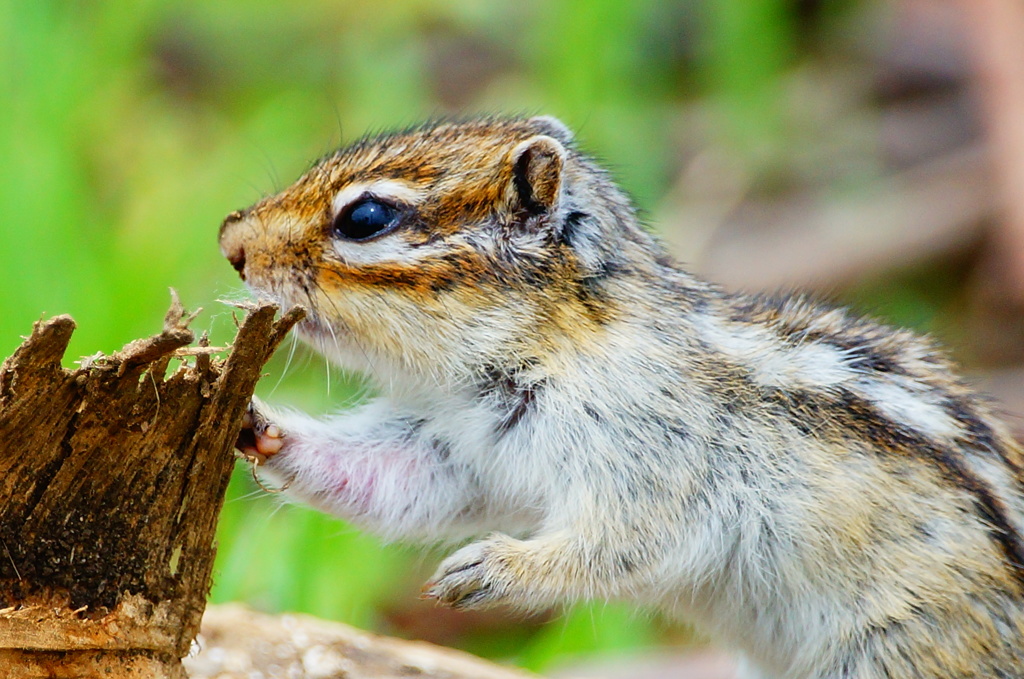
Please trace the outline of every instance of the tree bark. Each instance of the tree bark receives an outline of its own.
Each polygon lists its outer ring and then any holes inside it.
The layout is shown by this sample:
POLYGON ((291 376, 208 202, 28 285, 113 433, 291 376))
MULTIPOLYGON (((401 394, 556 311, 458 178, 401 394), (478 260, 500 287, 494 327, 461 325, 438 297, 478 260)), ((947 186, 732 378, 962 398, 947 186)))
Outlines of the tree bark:
POLYGON ((75 325, 68 315, 37 323, 31 336, 0 368, 0 563, 0 675, 16 679, 34 677, 184 678, 181 662, 199 629, 213 565, 215 527, 234 460, 233 443, 262 368, 288 330, 302 317, 301 309, 292 309, 275 322, 276 306, 251 306, 226 359, 219 358, 203 337, 195 348, 188 316, 175 296, 162 334, 133 342, 112 356, 93 356, 71 371, 60 364, 75 325), (170 373, 167 366, 178 359, 182 362, 170 373))

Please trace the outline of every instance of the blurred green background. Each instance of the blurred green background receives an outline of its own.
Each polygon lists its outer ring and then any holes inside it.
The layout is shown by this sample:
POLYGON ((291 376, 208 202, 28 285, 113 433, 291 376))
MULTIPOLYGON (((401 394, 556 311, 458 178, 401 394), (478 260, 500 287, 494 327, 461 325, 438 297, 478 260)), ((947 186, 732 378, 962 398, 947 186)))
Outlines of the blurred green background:
MULTIPOLYGON (((0 3, 0 253, 0 355, 7 356, 39 317, 70 312, 79 324, 68 356, 114 351, 129 340, 158 331, 172 285, 188 307, 206 309, 193 327, 210 330, 216 343, 230 339, 230 309, 217 301, 245 296, 237 277, 219 254, 215 237, 222 216, 283 187, 325 152, 370 130, 413 123, 429 116, 480 112, 549 113, 576 129, 582 145, 606 162, 659 229, 688 207, 679 183, 699 171, 709 149, 743 177, 745 195, 772 196, 809 188, 826 195, 846 194, 888 172, 879 109, 892 94, 874 78, 893 23, 889 3, 848 1, 720 0, 669 1, 529 0, 513 3, 458 0, 219 2, 17 0, 0 3)), ((615 605, 586 605, 525 620, 444 612, 415 601, 419 584, 443 553, 405 546, 385 546, 339 522, 265 495, 240 466, 223 515, 212 601, 243 600, 268 611, 302 611, 404 636, 428 638, 543 670, 576 653, 632 649, 689 638, 687 632, 615 605)), ((955 326, 957 269, 927 262, 832 290, 896 321, 934 330, 955 326)), ((353 401, 361 392, 358 377, 328 371, 319 358, 285 346, 258 390, 263 398, 321 413, 353 401)), ((668 240, 695 242, 684 229, 668 240)), ((726 177, 707 192, 731 186, 726 177)))

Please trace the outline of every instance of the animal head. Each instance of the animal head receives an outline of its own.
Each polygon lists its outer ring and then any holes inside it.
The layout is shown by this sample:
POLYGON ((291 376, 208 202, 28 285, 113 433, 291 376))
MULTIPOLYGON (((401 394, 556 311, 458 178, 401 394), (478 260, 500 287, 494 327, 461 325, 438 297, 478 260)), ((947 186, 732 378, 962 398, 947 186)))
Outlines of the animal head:
POLYGON ((615 314, 614 304, 602 290, 603 281, 626 269, 627 251, 650 243, 636 225, 630 203, 598 167, 574 149, 572 133, 560 122, 547 116, 527 119, 486 118, 464 122, 439 122, 399 132, 364 138, 322 160, 286 190, 227 216, 220 230, 221 250, 253 291, 283 304, 303 304, 310 312, 299 333, 330 358, 354 368, 382 367, 434 377, 458 375, 514 360, 531 361, 560 342, 580 340, 615 314))

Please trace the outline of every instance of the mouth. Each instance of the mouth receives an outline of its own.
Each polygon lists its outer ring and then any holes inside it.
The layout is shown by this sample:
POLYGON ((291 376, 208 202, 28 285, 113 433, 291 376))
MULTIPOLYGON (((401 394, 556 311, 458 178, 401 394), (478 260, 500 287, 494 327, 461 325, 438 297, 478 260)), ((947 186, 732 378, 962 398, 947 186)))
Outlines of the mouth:
POLYGON ((301 340, 323 352, 329 347, 334 347, 338 340, 338 332, 332 328, 328 327, 315 311, 306 306, 307 313, 305 318, 295 326, 294 331, 301 340))
POLYGON ((314 344, 326 335, 319 321, 307 314, 307 317, 295 326, 295 332, 300 338, 309 343, 314 344))
POLYGON ((258 299, 268 300, 278 306, 282 312, 296 305, 305 308, 305 317, 293 327, 292 334, 319 354, 329 357, 337 356, 349 344, 345 340, 350 336, 343 330, 343 324, 323 313, 318 300, 307 281, 294 274, 280 278, 262 275, 250 275, 245 283, 251 294, 258 299))

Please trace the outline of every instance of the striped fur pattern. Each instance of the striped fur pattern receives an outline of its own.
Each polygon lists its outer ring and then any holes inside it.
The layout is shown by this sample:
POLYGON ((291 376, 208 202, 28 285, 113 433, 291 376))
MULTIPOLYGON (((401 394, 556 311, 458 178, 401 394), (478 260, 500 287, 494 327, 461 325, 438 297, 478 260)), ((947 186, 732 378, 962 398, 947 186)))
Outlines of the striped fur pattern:
POLYGON ((322 419, 260 406, 260 415, 280 427, 283 445, 265 466, 305 501, 391 537, 420 540, 479 537, 446 559, 425 592, 443 603, 464 608, 501 604, 528 609, 585 598, 626 598, 693 622, 745 658, 748 676, 797 678, 1024 677, 1024 463, 1020 449, 981 398, 972 394, 929 340, 799 298, 731 295, 682 271, 639 226, 631 204, 600 168, 576 149, 572 135, 557 119, 485 119, 438 123, 366 139, 323 159, 286 191, 229 216, 221 230, 221 248, 256 294, 311 310, 299 332, 330 359, 377 379, 382 396, 359 408, 322 419), (396 207, 395 229, 361 242, 340 237, 331 224, 352 202, 370 196, 396 207))

